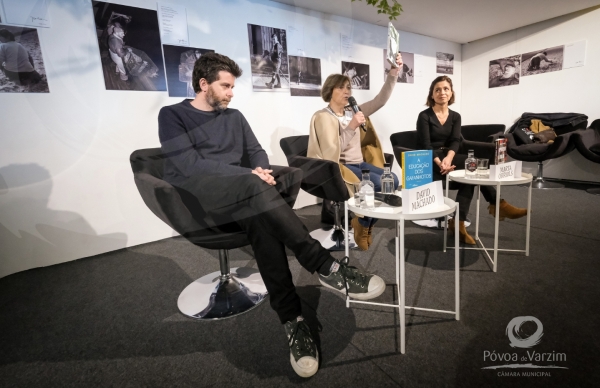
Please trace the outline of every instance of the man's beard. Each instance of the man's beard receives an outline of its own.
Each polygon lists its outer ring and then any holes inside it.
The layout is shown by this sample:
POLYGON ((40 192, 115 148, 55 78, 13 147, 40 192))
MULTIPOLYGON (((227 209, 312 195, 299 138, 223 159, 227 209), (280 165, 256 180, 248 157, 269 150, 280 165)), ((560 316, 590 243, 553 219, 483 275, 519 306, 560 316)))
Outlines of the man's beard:
POLYGON ((231 101, 227 99, 219 99, 210 87, 209 87, 207 91, 207 95, 206 99, 207 103, 217 111, 221 112, 227 109, 227 105, 231 101))

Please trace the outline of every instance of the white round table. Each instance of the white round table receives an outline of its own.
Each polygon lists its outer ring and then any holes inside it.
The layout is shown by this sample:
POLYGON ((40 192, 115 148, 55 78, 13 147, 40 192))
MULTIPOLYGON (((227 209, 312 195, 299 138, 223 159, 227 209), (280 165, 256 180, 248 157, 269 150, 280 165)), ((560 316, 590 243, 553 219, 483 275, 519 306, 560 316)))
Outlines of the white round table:
MULTIPOLYGON (((521 177, 501 180, 485 179, 475 179, 465 178, 464 170, 457 170, 446 174, 446 198, 448 194, 450 180, 464 184, 476 185, 477 197, 475 236, 475 240, 480 247, 461 247, 464 249, 483 250, 493 266, 493 271, 497 273, 497 260, 499 251, 524 252, 526 256, 529 256, 530 226, 531 204, 532 182, 533 178, 531 174, 525 173, 521 173, 521 177), (502 186, 520 185, 529 184, 527 206, 526 241, 525 250, 502 249, 498 249, 499 215, 501 191, 502 186), (480 194, 479 186, 495 186, 497 191, 496 198, 494 239, 493 260, 479 237, 479 213, 481 192, 480 194)), ((455 243, 455 247, 460 246, 455 243)))
MULTIPOLYGON (((396 225, 395 248, 396 270, 396 280, 399 304, 379 303, 354 300, 349 297, 346 298, 346 307, 350 307, 350 303, 366 304, 398 308, 400 321, 400 353, 405 354, 405 309, 411 309, 450 314, 454 315, 456 320, 460 319, 459 308, 460 304, 459 299, 459 252, 455 249, 455 311, 439 310, 405 305, 405 268, 404 235, 405 220, 417 220, 443 217, 447 219, 448 215, 458 211, 458 204, 450 199, 444 197, 444 204, 424 212, 415 214, 404 214, 401 207, 393 207, 375 200, 375 208, 371 210, 363 209, 354 205, 354 198, 350 198, 345 204, 345 227, 348 231, 348 210, 359 214, 380 219, 394 220, 396 225)), ((349 257, 350 252, 348 248, 348 233, 346 233, 345 255, 349 257)), ((455 223, 455 244, 458 245, 458 223, 455 223)), ((446 229, 444 229, 444 252, 446 252, 446 229)), ((397 191, 397 195, 402 194, 397 191)))

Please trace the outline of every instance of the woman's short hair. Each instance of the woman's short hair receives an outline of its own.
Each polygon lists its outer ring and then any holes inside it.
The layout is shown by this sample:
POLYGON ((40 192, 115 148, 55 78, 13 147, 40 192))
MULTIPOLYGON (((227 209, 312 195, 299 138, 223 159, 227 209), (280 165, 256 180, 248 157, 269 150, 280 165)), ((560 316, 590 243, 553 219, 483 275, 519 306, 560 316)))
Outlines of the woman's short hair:
POLYGON ((338 88, 344 87, 347 81, 351 85, 351 81, 349 77, 341 74, 333 74, 328 76, 323 85, 321 91, 321 96, 325 102, 330 102, 333 94, 333 89, 338 88))
POLYGON ((7 40, 10 41, 15 41, 15 39, 14 34, 9 31, 6 29, 0 29, 0 36, 1 36, 7 40))
POLYGON ((242 74, 242 70, 240 68, 233 60, 226 56, 216 53, 209 52, 202 55, 195 63, 192 78, 193 85, 195 93, 200 93, 201 89, 200 90, 199 82, 202 78, 206 79, 207 83, 210 84, 219 79, 219 71, 225 71, 231 73, 235 78, 239 78, 242 74))
POLYGON ((455 101, 455 93, 453 89, 453 84, 451 78, 445 75, 441 76, 439 76, 433 80, 433 81, 430 86, 429 91, 429 92, 425 106, 432 107, 436 104, 433 98, 433 92, 434 88, 437 83, 445 81, 449 83, 452 93, 452 95, 449 101, 448 100, 448 105, 452 105, 455 101))

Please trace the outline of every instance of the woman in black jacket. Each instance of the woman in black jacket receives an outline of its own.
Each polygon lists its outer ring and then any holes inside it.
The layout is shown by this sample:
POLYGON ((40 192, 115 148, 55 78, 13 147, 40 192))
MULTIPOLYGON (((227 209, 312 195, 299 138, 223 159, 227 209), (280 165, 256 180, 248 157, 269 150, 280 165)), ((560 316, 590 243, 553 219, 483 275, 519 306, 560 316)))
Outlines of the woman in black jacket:
MULTIPOLYGON (((417 143, 419 149, 433 150, 433 180, 444 180, 443 176, 457 167, 463 169, 467 156, 461 145, 461 118, 460 114, 449 109, 449 105, 453 104, 455 100, 455 95, 453 90, 452 81, 448 76, 439 76, 431 84, 426 104, 429 108, 419 114, 417 122, 417 143)), ((474 185, 451 182, 451 189, 458 189, 456 200, 459 204, 459 226, 460 240, 466 244, 475 245, 475 240, 467 232, 464 223, 466 219, 474 192, 474 185)), ((505 218, 513 219, 522 217, 527 214, 527 209, 517 208, 501 199, 499 215, 501 221, 505 218)), ((489 213, 495 217, 496 189, 490 186, 479 186, 486 201, 490 204, 488 207, 489 213)), ((451 219, 448 226, 450 232, 454 232, 454 219, 451 219)))

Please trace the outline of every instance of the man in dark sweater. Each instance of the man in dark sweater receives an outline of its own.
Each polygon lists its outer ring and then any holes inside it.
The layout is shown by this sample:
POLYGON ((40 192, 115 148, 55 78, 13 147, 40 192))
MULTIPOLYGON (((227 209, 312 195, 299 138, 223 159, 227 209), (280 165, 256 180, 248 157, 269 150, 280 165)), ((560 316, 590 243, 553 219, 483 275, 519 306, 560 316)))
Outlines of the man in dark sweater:
POLYGON ((252 246, 260 273, 270 296, 270 304, 277 313, 287 333, 292 367, 301 377, 310 377, 318 371, 318 351, 309 329, 302 317, 300 299, 296 293, 289 268, 285 247, 293 251, 300 264, 311 273, 318 272, 321 285, 363 300, 374 298, 382 294, 386 285, 380 277, 368 274, 335 259, 315 240, 310 237, 307 229, 280 193, 289 178, 273 176, 267 155, 258 142, 244 116, 237 110, 227 108, 232 98, 235 81, 243 72, 230 58, 214 53, 206 53, 194 65, 193 82, 196 98, 162 108, 159 114, 159 135, 163 152, 168 158, 165 164, 164 179, 180 190, 196 198, 205 212, 223 223, 236 222, 244 229, 252 246))

